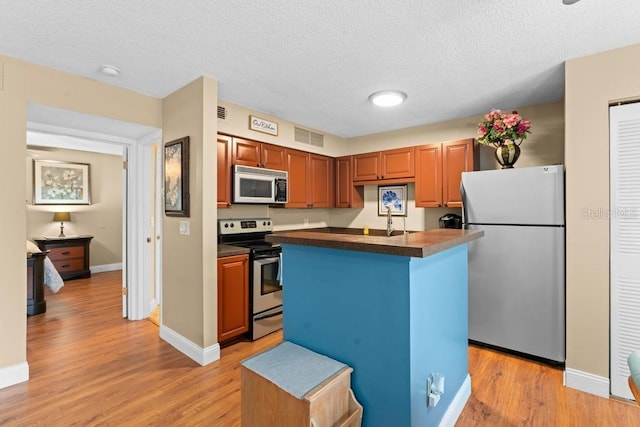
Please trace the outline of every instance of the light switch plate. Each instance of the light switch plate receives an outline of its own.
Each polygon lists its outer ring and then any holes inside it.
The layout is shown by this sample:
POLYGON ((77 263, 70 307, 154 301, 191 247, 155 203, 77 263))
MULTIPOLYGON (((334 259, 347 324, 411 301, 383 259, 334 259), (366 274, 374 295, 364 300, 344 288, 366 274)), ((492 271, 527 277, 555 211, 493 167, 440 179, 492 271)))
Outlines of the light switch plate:
POLYGON ((179 234, 182 235, 190 235, 190 225, 189 221, 179 221, 179 234))

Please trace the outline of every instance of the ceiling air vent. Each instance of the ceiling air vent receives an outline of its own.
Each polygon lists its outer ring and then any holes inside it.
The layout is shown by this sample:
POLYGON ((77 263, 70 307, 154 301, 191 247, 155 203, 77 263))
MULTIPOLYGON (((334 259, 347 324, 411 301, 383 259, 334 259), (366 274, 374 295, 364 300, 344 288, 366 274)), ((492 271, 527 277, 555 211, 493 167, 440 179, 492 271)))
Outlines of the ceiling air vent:
POLYGON ((296 127, 294 128, 295 132, 294 137, 296 142, 323 148, 324 144, 324 135, 296 127))
POLYGON ((217 118, 219 119, 226 120, 227 116, 227 110, 226 108, 222 106, 218 106, 217 109, 217 118))

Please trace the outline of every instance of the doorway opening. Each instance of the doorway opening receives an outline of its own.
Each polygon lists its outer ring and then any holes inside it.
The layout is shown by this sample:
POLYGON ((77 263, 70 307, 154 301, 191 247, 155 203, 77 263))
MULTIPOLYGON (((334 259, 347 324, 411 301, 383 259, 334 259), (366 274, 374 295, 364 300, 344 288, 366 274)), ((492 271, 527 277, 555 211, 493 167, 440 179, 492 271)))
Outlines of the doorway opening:
MULTIPOLYGON (((160 151, 158 147, 161 141, 161 129, 154 128, 37 104, 29 104, 27 110, 27 144, 41 148, 63 148, 91 152, 105 152, 122 157, 122 246, 123 316, 133 321, 147 318, 156 305, 160 305, 161 285, 160 267, 161 217, 157 215, 158 208, 159 180, 155 178, 160 163, 154 158, 160 151)), ((101 201, 95 201, 96 206, 101 201)), ((100 227, 100 223, 93 226, 100 227)))

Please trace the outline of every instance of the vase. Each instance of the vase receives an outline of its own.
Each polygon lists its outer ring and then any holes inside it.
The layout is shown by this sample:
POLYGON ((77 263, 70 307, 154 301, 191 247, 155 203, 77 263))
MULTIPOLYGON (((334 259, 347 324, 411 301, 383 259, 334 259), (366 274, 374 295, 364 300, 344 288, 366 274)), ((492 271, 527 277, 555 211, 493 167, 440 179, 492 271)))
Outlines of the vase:
POLYGON ((500 145, 496 147, 495 154, 496 159, 503 169, 512 168, 518 159, 521 151, 519 145, 513 144, 509 144, 507 145, 500 145))

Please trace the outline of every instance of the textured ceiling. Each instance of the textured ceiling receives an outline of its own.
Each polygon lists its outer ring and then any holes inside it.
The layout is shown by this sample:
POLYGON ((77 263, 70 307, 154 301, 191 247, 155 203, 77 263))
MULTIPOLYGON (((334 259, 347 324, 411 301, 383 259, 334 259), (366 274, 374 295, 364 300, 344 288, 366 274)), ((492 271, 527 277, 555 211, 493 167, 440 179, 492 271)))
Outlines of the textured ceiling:
POLYGON ((450 1, 418 0, 391 1, 373 0, 294 0, 246 1, 100 0, 4 0, 0 9, 0 53, 162 98, 203 74, 217 80, 219 98, 280 117, 304 126, 345 137, 351 137, 481 114, 492 108, 506 109, 561 100, 564 92, 564 60, 640 42, 640 0, 583 0, 569 7, 560 0, 458 0, 450 1), (409 94, 406 103, 393 109, 376 108, 366 100, 373 91, 396 88, 409 94), (111 64, 123 70, 119 77, 102 76, 98 71, 100 64, 111 64))

